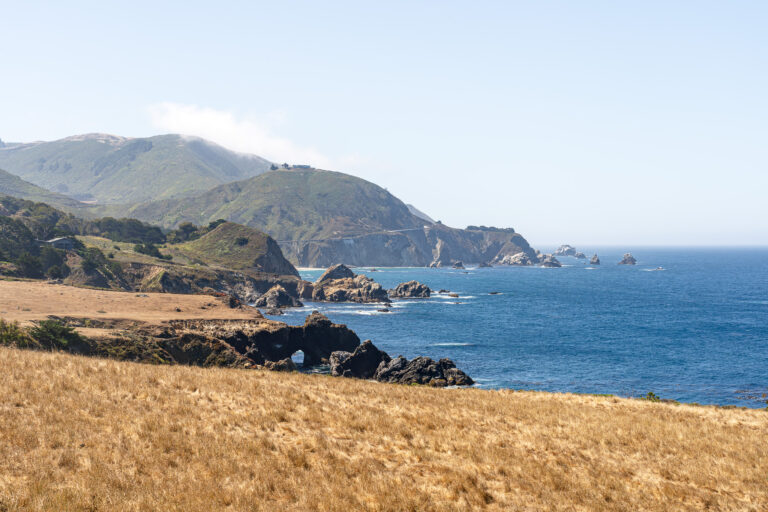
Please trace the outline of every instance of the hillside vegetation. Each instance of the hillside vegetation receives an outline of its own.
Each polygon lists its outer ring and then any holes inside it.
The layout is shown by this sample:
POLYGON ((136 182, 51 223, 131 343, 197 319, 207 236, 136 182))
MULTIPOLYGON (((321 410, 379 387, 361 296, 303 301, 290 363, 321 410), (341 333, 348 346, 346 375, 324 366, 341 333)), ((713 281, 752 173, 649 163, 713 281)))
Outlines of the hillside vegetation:
POLYGON ((85 205, 67 196, 53 192, 37 186, 24 180, 17 176, 0 169, 0 195, 6 195, 33 201, 38 202, 44 202, 73 210, 84 209, 85 205))
POLYGON ((367 233, 384 229, 420 228, 425 222, 412 215, 404 203, 379 186, 356 177, 338 172, 300 169, 271 171, 249 179, 219 186, 209 191, 187 199, 158 201, 127 207, 109 207, 100 211, 104 214, 133 217, 167 227, 175 226, 184 221, 203 224, 220 218, 257 228, 280 240, 333 237, 367 233))
POLYGON ((203 262, 208 265, 212 265, 235 270, 255 270, 278 274, 298 276, 298 272, 283 256, 277 243, 269 236, 253 228, 230 222, 225 222, 196 239, 180 244, 169 246, 169 254, 174 255, 179 254, 185 256, 191 260, 203 262))
POLYGON ((168 233, 135 219, 117 219, 109 217, 89 220, 78 218, 45 204, 0 195, 0 275, 27 278, 48 278, 62 279, 68 284, 127 290, 156 291, 183 293, 206 293, 213 290, 234 295, 243 300, 253 300, 279 281, 291 293, 295 293, 298 280, 298 272, 284 257, 277 243, 266 235, 254 229, 217 220, 205 226, 186 224, 168 233), (74 246, 71 250, 55 249, 36 241, 62 236, 73 238, 74 246))
POLYGON ((8 144, 0 148, 0 167, 38 186, 82 200, 95 200, 102 203, 135 202, 190 195, 222 184, 254 176, 269 169, 270 163, 260 157, 235 153, 203 139, 173 135, 164 135, 146 138, 130 138, 101 134, 87 134, 54 141, 22 144, 8 144))
POLYGON ((244 370, 154 366, 50 353, 0 348, 0 433, 0 510, 299 510, 303 511, 570 510, 608 511, 625 510, 763 510, 768 502, 768 444, 768 412, 756 410, 719 409, 604 397, 528 392, 443 389, 393 385, 323 376, 244 370))

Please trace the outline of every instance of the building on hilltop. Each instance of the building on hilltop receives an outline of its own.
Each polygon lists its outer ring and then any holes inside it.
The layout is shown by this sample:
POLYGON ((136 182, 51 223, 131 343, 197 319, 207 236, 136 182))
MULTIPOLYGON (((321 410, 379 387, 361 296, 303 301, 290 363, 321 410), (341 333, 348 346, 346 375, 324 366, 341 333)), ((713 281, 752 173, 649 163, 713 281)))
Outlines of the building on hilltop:
POLYGON ((38 240, 39 245, 46 245, 51 246, 56 249, 69 250, 73 250, 75 246, 74 240, 70 237, 60 237, 49 240, 38 240))

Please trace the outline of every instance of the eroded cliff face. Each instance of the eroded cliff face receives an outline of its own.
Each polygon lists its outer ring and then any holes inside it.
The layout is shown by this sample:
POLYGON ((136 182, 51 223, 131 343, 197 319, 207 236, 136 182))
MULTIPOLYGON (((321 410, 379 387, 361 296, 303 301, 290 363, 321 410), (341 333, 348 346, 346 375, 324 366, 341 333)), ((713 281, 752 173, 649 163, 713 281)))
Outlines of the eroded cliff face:
POLYGON ((462 230, 436 224, 409 231, 380 233, 336 239, 284 243, 280 246, 287 258, 299 266, 327 267, 339 262, 357 266, 450 266, 457 261, 468 263, 485 263, 523 252, 536 261, 536 254, 522 235, 506 230, 462 230))

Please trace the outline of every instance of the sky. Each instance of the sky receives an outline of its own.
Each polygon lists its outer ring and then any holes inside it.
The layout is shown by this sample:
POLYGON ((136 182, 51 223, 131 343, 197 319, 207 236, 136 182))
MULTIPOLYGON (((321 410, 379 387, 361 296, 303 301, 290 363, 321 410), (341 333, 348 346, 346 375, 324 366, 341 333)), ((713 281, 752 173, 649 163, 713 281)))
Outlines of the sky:
POLYGON ((56 139, 76 134, 98 132, 140 137, 172 132, 200 136, 235 150, 258 154, 272 160, 343 171, 374 182, 435 218, 458 228, 471 224, 514 227, 534 245, 767 245, 768 237, 768 1, 671 1, 339 2, 15 2, 0 0, 0 140, 16 142, 56 139))

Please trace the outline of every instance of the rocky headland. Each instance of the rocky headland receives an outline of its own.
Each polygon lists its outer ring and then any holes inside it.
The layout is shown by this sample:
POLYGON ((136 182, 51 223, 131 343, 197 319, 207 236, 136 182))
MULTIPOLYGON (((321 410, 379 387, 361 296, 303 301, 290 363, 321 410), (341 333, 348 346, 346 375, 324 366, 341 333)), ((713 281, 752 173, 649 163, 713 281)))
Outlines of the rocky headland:
MULTIPOLYGON (((163 294, 139 294, 98 290, 77 289, 65 286, 39 283, 34 291, 25 290, 16 283, 0 281, 0 287, 5 295, 0 305, 5 310, 16 310, 18 315, 5 315, 3 319, 21 324, 3 323, 3 329, 16 329, 13 339, 4 340, 20 348, 61 351, 77 354, 159 364, 178 364, 209 367, 260 368, 286 371, 296 369, 291 357, 299 351, 304 354, 303 366, 331 364, 331 374, 393 382, 428 384, 435 386, 472 384, 472 380, 446 359, 436 363, 427 357, 404 362, 397 358, 393 360, 369 341, 361 345, 359 337, 344 325, 335 323, 317 311, 307 316, 303 325, 295 326, 264 318, 256 309, 242 305, 231 297, 163 294), (372 372, 364 369, 375 365, 372 372)), ((340 271, 336 268, 331 276, 338 276, 340 271)), ((275 295, 285 292, 276 288, 275 295)))

